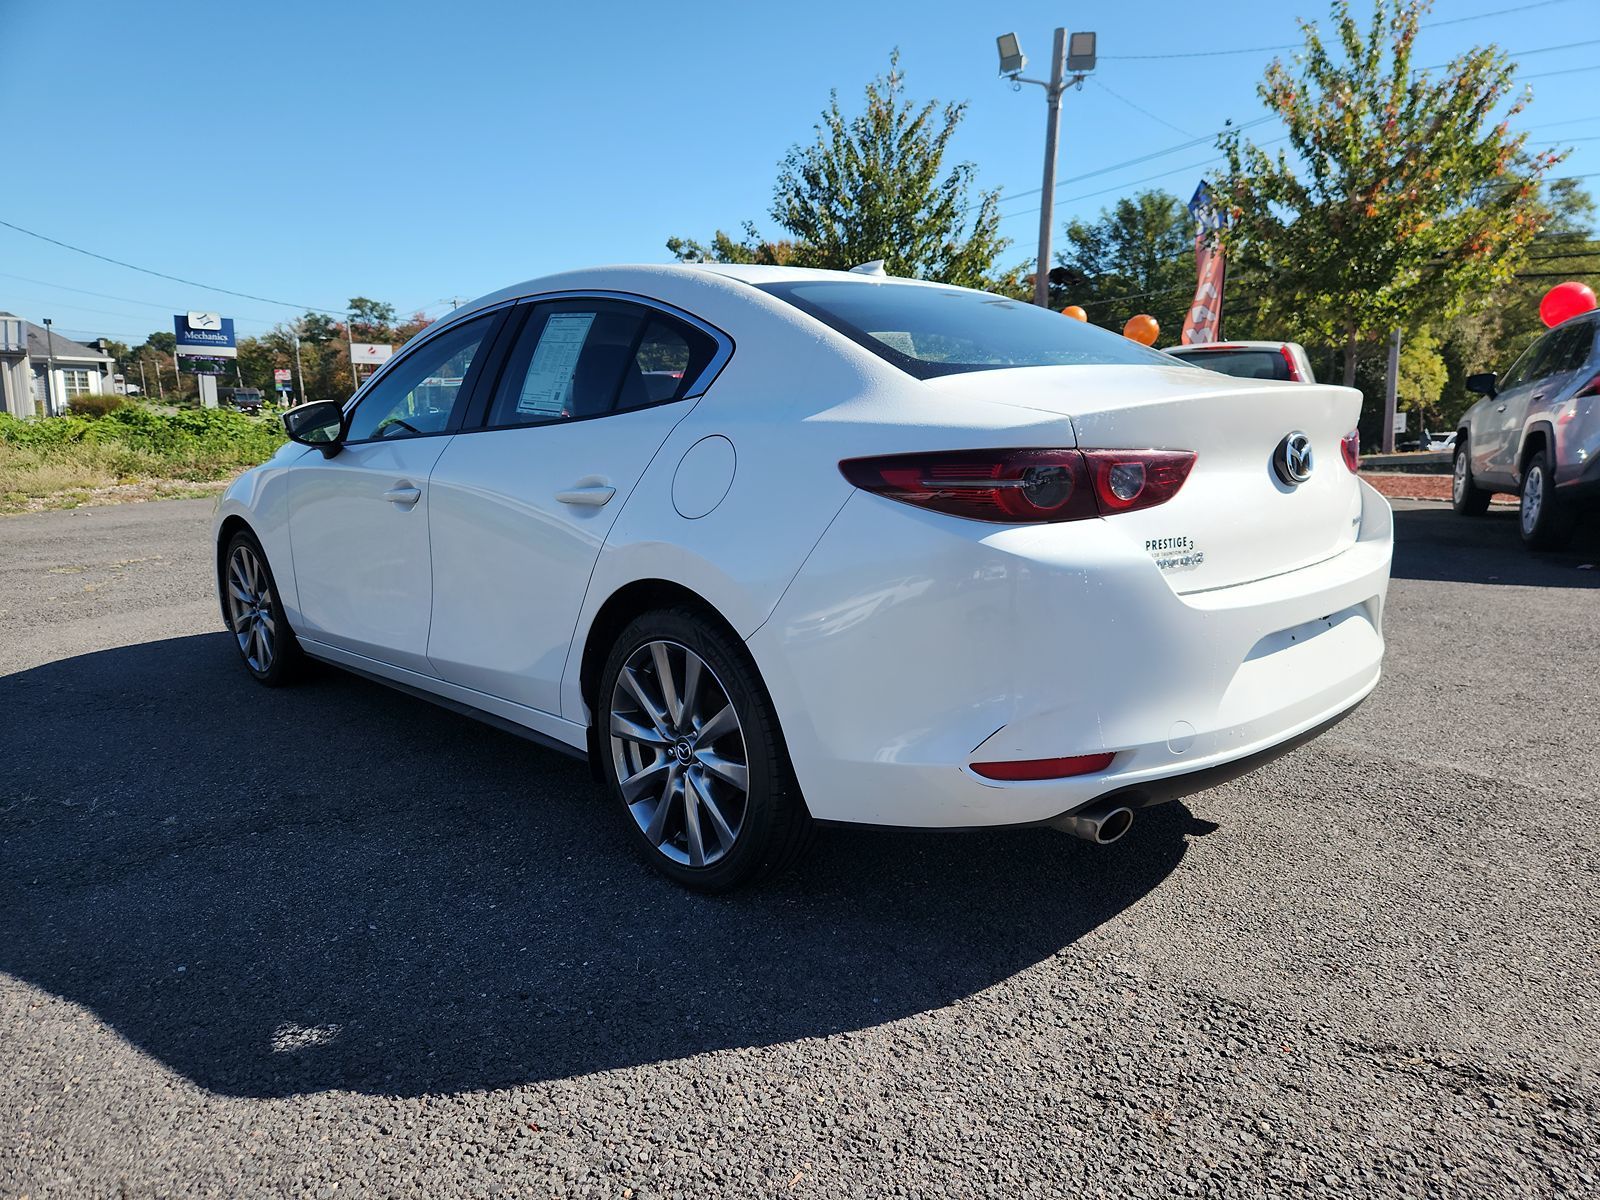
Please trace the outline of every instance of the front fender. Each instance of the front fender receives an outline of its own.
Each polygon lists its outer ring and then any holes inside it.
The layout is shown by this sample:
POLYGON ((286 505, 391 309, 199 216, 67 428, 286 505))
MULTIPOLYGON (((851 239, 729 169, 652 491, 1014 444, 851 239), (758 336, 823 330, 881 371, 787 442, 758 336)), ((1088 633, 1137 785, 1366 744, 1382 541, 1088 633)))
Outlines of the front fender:
POLYGON ((302 447, 295 447, 296 453, 280 453, 260 466, 248 470, 235 479, 222 493, 213 517, 212 541, 220 554, 223 529, 232 521, 241 521, 250 528, 262 545, 278 589, 280 599, 292 625, 300 618, 289 528, 291 466, 306 450, 302 447))

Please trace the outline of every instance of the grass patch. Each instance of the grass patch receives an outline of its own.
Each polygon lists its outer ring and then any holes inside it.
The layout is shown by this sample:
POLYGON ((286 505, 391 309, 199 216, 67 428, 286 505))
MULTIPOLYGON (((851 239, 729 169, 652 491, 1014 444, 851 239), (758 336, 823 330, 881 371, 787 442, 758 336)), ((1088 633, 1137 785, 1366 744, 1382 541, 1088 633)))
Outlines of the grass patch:
POLYGON ((204 486, 226 480, 270 457, 285 439, 280 424, 273 417, 254 417, 229 410, 161 412, 136 404, 124 404, 100 416, 73 415, 27 420, 0 415, 0 513, 132 498, 144 499, 178 495, 208 494, 216 488, 204 486))

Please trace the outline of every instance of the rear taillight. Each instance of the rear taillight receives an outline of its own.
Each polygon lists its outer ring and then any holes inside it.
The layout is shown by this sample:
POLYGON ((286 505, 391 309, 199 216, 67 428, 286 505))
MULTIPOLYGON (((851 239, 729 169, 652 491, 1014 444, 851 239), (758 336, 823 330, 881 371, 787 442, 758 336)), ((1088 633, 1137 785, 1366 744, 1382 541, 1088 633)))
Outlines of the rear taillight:
POLYGON ((1089 450, 1080 452, 1088 464, 1100 511, 1105 514, 1152 507, 1170 500, 1183 485, 1197 457, 1192 452, 1147 450, 1141 451, 1089 450))
POLYGON ((1596 396, 1600 394, 1600 373, 1592 378, 1577 391, 1573 395, 1573 399, 1596 396))
POLYGON ((948 451, 844 460, 839 470, 853 486, 896 500, 962 517, 999 523, 1029 523, 1071 521, 1150 507, 1168 501, 1181 488, 1196 458, 1188 451, 1131 450, 1003 449, 996 450, 948 451))
POLYGON ((1343 460, 1348 469, 1353 473, 1358 472, 1360 451, 1359 444, 1359 431, 1355 429, 1341 439, 1340 447, 1343 460))

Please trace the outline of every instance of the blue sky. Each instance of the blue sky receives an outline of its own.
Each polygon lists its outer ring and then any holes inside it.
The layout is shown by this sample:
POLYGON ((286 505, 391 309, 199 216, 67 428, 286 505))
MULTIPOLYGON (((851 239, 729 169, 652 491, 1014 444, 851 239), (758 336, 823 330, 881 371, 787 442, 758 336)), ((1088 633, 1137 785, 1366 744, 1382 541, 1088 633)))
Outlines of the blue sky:
MULTIPOLYGON (((807 139, 832 87, 849 108, 898 45, 912 96, 969 103, 953 153, 977 164, 979 184, 1027 194, 1002 202, 1012 262, 1033 257, 1044 116, 1041 90, 1014 91, 996 76, 995 34, 1018 31, 1033 74, 1045 70, 1054 26, 1097 30, 1102 62, 1093 81, 1065 99, 1057 216, 1091 215, 1126 192, 1161 185, 1186 198, 1215 155, 1208 143, 1105 171, 1263 114, 1253 89, 1272 54, 1255 48, 1298 42, 1295 15, 1325 16, 1326 0, 1148 0, 1124 4, 1029 0, 901 3, 817 0, 804 7, 747 2, 555 4, 502 0, 226 3, 0 0, 0 29, 11 47, 0 81, 0 109, 25 141, 0 192, 0 219, 136 265, 292 304, 236 299, 96 261, 0 226, 0 307, 69 333, 138 340, 182 309, 218 309, 252 334, 309 306, 337 309, 355 293, 430 312, 520 279, 598 262, 665 261, 668 235, 703 236, 753 218, 764 231, 776 164, 790 144, 807 139)), ((1540 144, 1571 144, 1563 175, 1600 173, 1596 48, 1570 44, 1600 38, 1600 0, 1438 0, 1418 52, 1426 65, 1488 40, 1518 54, 1536 96, 1522 122, 1540 144)))

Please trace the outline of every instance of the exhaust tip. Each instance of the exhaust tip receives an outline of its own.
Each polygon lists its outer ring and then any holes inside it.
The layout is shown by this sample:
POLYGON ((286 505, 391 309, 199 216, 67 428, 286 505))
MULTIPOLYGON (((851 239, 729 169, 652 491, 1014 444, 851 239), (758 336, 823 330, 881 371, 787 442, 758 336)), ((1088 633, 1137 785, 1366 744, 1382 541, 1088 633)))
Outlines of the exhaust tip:
POLYGON ((1120 806, 1111 810, 1100 819, 1097 839, 1098 844, 1111 844, 1121 839, 1131 827, 1133 820, 1133 813, 1131 809, 1120 806))
POLYGON ((1085 809, 1064 815, 1055 822, 1056 827, 1075 836, 1099 845, 1109 845, 1121 839, 1131 827, 1133 820, 1133 810, 1124 804, 1112 804, 1103 806, 1092 805, 1085 809))

